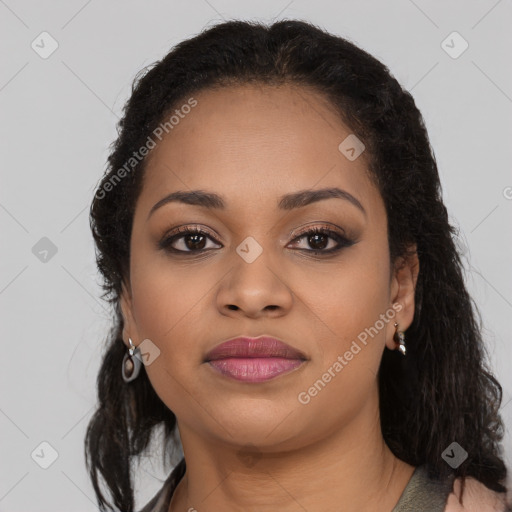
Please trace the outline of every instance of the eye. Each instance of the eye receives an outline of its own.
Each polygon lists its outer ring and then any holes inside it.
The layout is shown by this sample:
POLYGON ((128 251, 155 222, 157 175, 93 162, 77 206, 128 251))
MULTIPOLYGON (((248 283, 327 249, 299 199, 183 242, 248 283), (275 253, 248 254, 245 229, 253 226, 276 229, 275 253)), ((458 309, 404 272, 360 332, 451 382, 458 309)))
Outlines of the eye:
MULTIPOLYGON (((208 240, 216 242, 213 236, 208 232, 197 227, 184 226, 176 230, 159 242, 159 247, 171 253, 191 253, 199 254, 212 249, 207 247, 208 240)), ((297 242, 303 239, 312 249, 299 248, 299 250, 317 255, 326 255, 335 253, 343 248, 355 244, 344 235, 326 227, 315 227, 299 234, 291 243, 297 245, 297 242), (326 249, 331 244, 331 248, 326 249)))
POLYGON ((175 233, 165 238, 159 243, 159 247, 167 251, 177 253, 199 253, 206 250, 205 245, 208 239, 212 240, 213 238, 210 233, 196 227, 185 227, 177 229, 175 233), (176 242, 180 242, 175 245, 181 245, 181 249, 173 246, 176 242))
POLYGON ((337 252, 343 248, 354 244, 354 242, 348 239, 340 233, 324 227, 317 227, 305 231, 295 238, 291 243, 305 239, 305 243, 313 249, 301 249, 314 254, 331 254, 337 252), (336 242, 329 249, 325 249, 329 246, 329 238, 331 242, 336 242))

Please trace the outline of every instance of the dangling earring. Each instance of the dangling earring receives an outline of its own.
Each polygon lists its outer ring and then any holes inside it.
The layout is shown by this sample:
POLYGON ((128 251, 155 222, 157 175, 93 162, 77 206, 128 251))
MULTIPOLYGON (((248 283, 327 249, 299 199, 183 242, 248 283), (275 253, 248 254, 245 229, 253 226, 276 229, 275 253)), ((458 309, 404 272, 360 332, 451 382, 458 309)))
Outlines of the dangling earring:
MULTIPOLYGON (((398 344, 398 349, 404 356, 406 355, 405 336, 404 332, 397 329, 395 332, 394 339, 399 345, 398 344)), ((394 325, 396 329, 398 325, 399 324, 395 322, 394 325)))
POLYGON ((130 347, 127 352, 124 356, 122 364, 122 375, 123 379, 126 383, 130 382, 136 378, 139 374, 142 362, 141 363, 140 349, 134 346, 132 340, 129 338, 130 347))

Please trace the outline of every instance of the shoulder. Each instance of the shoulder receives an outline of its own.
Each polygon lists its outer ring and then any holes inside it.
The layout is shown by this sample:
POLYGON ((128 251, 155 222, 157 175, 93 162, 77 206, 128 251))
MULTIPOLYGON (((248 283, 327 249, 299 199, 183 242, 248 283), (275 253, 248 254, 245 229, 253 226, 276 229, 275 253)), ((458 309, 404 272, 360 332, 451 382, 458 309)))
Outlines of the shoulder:
POLYGON ((486 487, 485 485, 474 478, 470 477, 466 479, 463 495, 462 493, 463 504, 460 503, 459 498, 461 494, 461 479, 457 478, 454 482, 452 491, 449 495, 446 504, 445 512, 506 512, 506 499, 505 494, 496 492, 486 487))

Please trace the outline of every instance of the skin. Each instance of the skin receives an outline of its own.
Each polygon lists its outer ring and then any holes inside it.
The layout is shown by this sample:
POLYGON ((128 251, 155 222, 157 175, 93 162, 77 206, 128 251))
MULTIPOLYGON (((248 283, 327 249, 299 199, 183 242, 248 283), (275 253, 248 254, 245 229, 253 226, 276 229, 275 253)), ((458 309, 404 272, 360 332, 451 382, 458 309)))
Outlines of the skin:
MULTIPOLYGON (((414 318, 414 293, 419 267, 417 255, 392 263, 389 258, 386 212, 382 198, 368 176, 366 154, 350 162, 337 148, 351 132, 322 96, 306 87, 245 85, 201 92, 193 96, 199 102, 150 153, 143 189, 136 205, 131 242, 130 276, 121 296, 125 344, 130 336, 136 346, 148 338, 161 352, 145 369, 155 391, 176 416, 188 470, 174 494, 169 511, 229 511, 337 511, 342 503, 344 511, 392 511, 415 468, 394 457, 383 440, 379 419, 377 373, 384 348, 396 349, 394 321, 405 332, 414 318), (208 351, 223 341, 239 335, 256 336, 263 334, 275 336, 305 353, 308 359, 301 367, 263 383, 253 384, 236 381, 215 372, 203 359, 208 351), (299 403, 298 394, 308 390, 350 347, 360 333, 371 326, 388 310, 395 314, 308 404, 299 403), (197 225, 213 235, 197 247, 207 249, 203 255, 176 255, 159 248, 157 243, 170 234, 173 227, 197 225), (346 200, 330 198, 287 212, 276 207, 280 196, 300 190, 338 187, 358 198, 366 214, 346 200), (222 194, 227 206, 221 211, 172 201, 148 216, 154 204, 173 191, 195 189, 222 194), (312 249, 326 250, 337 245, 335 239, 296 239, 300 228, 326 225, 344 231, 356 242, 331 256, 312 255, 312 249), (248 264, 235 250, 248 235, 256 239, 263 251, 256 260, 248 264)), ((185 251, 195 248, 182 237, 172 245, 185 251)))

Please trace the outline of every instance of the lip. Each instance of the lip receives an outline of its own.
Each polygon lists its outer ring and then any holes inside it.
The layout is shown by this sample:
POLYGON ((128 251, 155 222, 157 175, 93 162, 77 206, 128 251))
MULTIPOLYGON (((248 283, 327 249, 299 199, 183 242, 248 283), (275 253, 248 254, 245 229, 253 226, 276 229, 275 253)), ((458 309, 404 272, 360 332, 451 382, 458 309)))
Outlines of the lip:
POLYGON ((217 346, 207 354, 205 361, 210 367, 224 375, 239 381, 251 382, 255 383, 265 381, 291 371, 303 365, 307 358, 304 353, 276 338, 265 336, 261 336, 257 338, 240 337, 229 340, 217 346))
POLYGON ((208 352, 205 358, 205 362, 228 358, 275 358, 301 360, 306 360, 307 358, 304 353, 276 338, 263 335, 256 338, 248 337, 237 337, 226 341, 218 345, 208 352))

